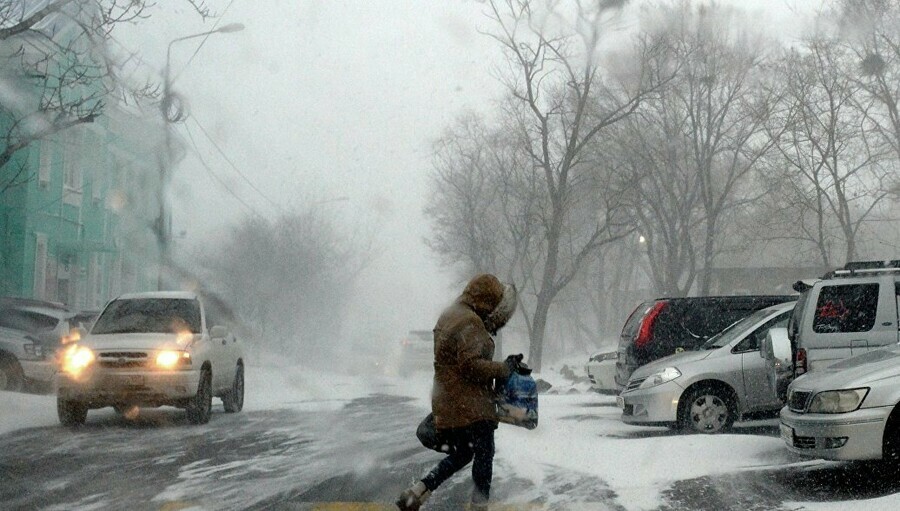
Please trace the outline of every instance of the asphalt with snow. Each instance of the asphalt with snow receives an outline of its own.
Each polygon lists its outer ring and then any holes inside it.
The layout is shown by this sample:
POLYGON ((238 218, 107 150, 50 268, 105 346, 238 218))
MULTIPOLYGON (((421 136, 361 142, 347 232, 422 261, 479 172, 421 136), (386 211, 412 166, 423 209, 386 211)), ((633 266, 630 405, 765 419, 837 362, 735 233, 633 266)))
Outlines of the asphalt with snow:
MULTIPOLYGON (((191 426, 181 410, 169 409, 143 410, 136 419, 121 418, 110 409, 91 412, 86 426, 73 430, 58 426, 23 429, 0 436, 0 509, 87 509, 170 510, 181 509, 366 509, 387 509, 399 491, 434 465, 441 456, 418 445, 412 431, 423 414, 422 401, 396 394, 386 387, 377 393, 343 399, 300 399, 281 407, 226 415, 218 404, 209 425, 191 426)), ((900 475, 880 464, 831 463, 800 460, 775 449, 737 469, 672 481, 659 488, 657 510, 718 510, 881 509, 896 509, 897 499, 883 498, 900 492, 900 475)), ((648 509, 646 503, 636 503, 600 476, 592 469, 579 470, 543 461, 537 479, 522 454, 529 447, 502 426, 497 438, 506 435, 505 442, 498 442, 493 495, 497 509, 598 510, 648 509)), ((542 406, 552 411, 557 399, 564 404, 551 423, 541 423, 541 428, 563 427, 566 422, 628 446, 685 441, 666 429, 605 427, 618 413, 607 396, 544 396, 542 406)), ((457 475, 435 493, 427 510, 462 510, 471 490, 469 471, 457 475)), ((558 441, 598 447, 591 458, 615 471, 617 464, 639 464, 646 461, 603 452, 603 444, 571 438, 558 441)), ((737 442, 744 436, 778 437, 775 422, 738 429, 737 442)), ((691 439, 699 457, 729 456, 728 452, 703 452, 704 438, 691 439)), ((692 459, 671 459, 672 464, 691 464, 692 459)))

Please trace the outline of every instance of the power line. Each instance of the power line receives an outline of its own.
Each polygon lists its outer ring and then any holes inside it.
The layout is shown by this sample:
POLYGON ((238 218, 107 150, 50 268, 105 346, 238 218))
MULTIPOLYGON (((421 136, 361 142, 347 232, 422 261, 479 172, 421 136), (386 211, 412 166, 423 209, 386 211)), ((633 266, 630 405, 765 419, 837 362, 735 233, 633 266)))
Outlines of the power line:
POLYGON ((201 41, 194 52, 181 69, 174 76, 169 83, 174 83, 177 79, 191 63, 204 45, 209 37, 210 37, 226 14, 236 0, 231 0, 222 13, 216 20, 211 29, 201 41))
POLYGON ((234 171, 238 173, 243 180, 264 199, 281 212, 282 209, 279 205, 263 193, 237 166, 228 156, 215 141, 204 127, 199 122, 195 116, 191 116, 191 118, 197 126, 219 153, 229 164, 234 171))
POLYGON ((256 215, 261 218, 265 219, 265 217, 242 199, 233 191, 221 177, 216 174, 201 156, 200 151, 190 130, 187 125, 184 126, 193 147, 194 147, 197 157, 206 171, 217 181, 242 205, 251 213, 256 215))

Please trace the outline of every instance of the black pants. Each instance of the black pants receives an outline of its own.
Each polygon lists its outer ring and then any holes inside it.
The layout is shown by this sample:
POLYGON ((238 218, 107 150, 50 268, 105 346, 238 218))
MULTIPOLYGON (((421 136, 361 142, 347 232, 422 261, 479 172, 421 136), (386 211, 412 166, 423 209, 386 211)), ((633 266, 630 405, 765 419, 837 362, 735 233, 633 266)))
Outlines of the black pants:
POLYGON ((450 454, 433 469, 428 474, 422 481, 429 490, 433 491, 448 478, 466 466, 469 462, 473 460, 472 475, 475 486, 475 491, 472 498, 473 502, 486 502, 489 497, 492 478, 492 467, 495 450, 494 443, 494 432, 497 427, 497 423, 490 421, 480 421, 465 427, 440 430, 440 434, 450 448, 450 454))

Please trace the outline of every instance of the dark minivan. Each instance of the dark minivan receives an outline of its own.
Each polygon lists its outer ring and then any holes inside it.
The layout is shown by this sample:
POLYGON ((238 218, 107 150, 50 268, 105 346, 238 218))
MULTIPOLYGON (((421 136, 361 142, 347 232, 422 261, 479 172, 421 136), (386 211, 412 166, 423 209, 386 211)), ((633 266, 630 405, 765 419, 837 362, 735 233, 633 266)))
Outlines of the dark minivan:
POLYGON ((780 303, 796 300, 797 295, 738 295, 732 296, 683 297, 679 298, 660 298, 644 302, 637 306, 626 321, 621 334, 618 348, 615 381, 620 388, 624 387, 634 370, 648 363, 678 352, 696 349, 708 339, 730 325, 758 310, 780 303))

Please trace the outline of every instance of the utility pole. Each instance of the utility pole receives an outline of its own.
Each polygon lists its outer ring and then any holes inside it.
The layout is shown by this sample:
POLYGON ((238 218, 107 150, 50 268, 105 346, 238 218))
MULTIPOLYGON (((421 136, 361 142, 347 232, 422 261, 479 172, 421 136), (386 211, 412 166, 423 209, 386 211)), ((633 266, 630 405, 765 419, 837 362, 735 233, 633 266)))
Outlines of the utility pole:
POLYGON ((155 225, 155 230, 159 252, 159 268, 157 285, 159 290, 165 289, 165 280, 166 270, 171 260, 171 217, 168 205, 167 194, 174 160, 172 146, 172 124, 182 122, 186 119, 187 114, 180 96, 172 91, 171 62, 171 54, 172 46, 177 42, 206 36, 217 33, 231 33, 240 31, 244 29, 244 25, 239 23, 232 23, 213 30, 176 38, 169 42, 167 49, 163 80, 163 93, 160 108, 164 131, 164 153, 159 158, 159 185, 157 190, 159 210, 155 225))

